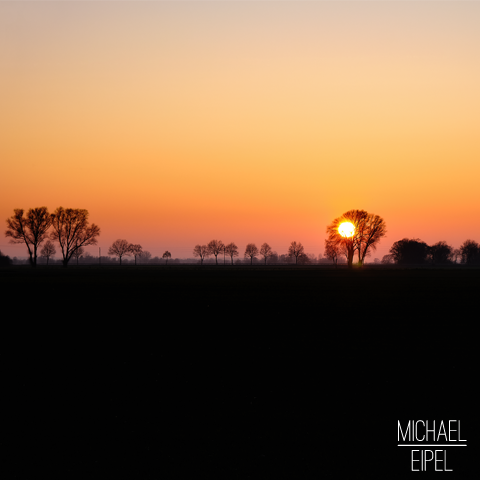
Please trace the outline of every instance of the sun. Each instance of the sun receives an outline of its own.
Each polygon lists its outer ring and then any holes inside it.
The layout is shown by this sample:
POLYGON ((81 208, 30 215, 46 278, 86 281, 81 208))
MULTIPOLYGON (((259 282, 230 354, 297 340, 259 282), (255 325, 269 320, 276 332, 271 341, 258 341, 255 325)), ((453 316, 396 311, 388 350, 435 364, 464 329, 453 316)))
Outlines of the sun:
POLYGON ((354 225, 352 223, 348 222, 343 222, 345 223, 340 224, 338 228, 338 230, 339 234, 343 237, 352 237, 354 233, 355 229, 354 225))

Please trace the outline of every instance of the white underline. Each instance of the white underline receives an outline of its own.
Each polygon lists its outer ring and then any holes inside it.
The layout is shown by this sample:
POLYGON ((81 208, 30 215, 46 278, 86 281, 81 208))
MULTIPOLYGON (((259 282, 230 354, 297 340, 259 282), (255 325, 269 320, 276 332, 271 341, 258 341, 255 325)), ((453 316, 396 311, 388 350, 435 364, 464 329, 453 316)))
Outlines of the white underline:
POLYGON ((398 446, 415 447, 438 447, 457 446, 468 446, 465 444, 398 444, 398 446))

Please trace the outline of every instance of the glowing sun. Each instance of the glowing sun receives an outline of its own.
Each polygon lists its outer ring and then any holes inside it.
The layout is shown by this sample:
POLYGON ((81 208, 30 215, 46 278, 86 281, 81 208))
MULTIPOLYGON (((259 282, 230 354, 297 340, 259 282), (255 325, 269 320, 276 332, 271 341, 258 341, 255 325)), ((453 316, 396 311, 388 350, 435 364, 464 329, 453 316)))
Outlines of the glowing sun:
POLYGON ((353 236, 355 229, 353 224, 349 222, 345 222, 341 224, 340 224, 338 228, 338 230, 339 234, 343 237, 349 237, 353 236))

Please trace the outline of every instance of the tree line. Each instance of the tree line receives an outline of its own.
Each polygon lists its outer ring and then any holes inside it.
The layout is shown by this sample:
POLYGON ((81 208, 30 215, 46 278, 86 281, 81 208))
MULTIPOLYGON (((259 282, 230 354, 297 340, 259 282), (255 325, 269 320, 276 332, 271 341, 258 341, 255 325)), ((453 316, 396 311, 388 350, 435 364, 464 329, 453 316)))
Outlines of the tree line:
POLYGON ((401 265, 416 264, 420 265, 431 264, 457 264, 459 260, 461 264, 472 265, 480 264, 480 244, 470 239, 466 240, 458 249, 455 249, 444 241, 440 241, 430 246, 426 243, 419 239, 411 239, 405 238, 394 243, 388 254, 383 257, 382 264, 397 264, 401 265))
MULTIPOLYGON (((91 255, 86 253, 84 247, 96 245, 100 230, 97 225, 88 223, 88 210, 59 207, 51 214, 45 206, 28 210, 14 209, 14 215, 7 219, 7 228, 5 235, 13 243, 24 243, 27 247, 30 265, 36 267, 38 256, 45 258, 48 266, 49 261, 56 253, 56 245, 60 247, 62 258, 62 264, 66 267, 71 259, 75 258, 78 265, 80 259, 91 255)), ((327 259, 335 265, 345 262, 351 269, 357 256, 356 264, 361 266, 377 247, 380 241, 386 234, 385 220, 378 215, 361 210, 351 210, 333 220, 327 227, 326 233, 324 258, 316 259, 314 255, 306 253, 301 242, 292 241, 286 254, 280 255, 267 243, 263 243, 259 248, 253 243, 248 243, 242 257, 251 264, 259 258, 263 263, 293 263, 297 264, 322 263, 327 259), (343 232, 341 227, 346 224, 352 228, 343 232)), ((443 264, 460 262, 464 264, 480 264, 480 245, 472 240, 466 240, 459 249, 455 249, 443 241, 430 246, 421 240, 405 238, 394 243, 388 254, 383 257, 381 264, 443 264)), ((214 257, 217 265, 219 254, 229 258, 232 265, 241 252, 233 241, 225 245, 221 240, 212 240, 207 244, 197 244, 193 250, 193 256, 199 259, 201 264, 210 257, 214 257)), ((131 243, 124 239, 118 239, 108 248, 108 255, 118 258, 120 265, 125 257, 133 257, 136 266, 138 258, 143 264, 151 262, 151 253, 142 249, 141 245, 131 243)), ((0 265, 11 264, 11 258, 0 253, 0 265)), ((172 256, 167 249, 161 257, 167 265, 172 256)), ((156 256, 153 263, 159 263, 156 256)), ((374 263, 381 263, 377 258, 374 263)))
MULTIPOLYGON (((239 250, 236 244, 232 242, 226 245, 220 240, 212 240, 206 245, 202 245, 198 244, 194 247, 193 252, 194 257, 200 258, 201 265, 206 258, 211 256, 215 256, 215 263, 218 264, 218 255, 223 253, 224 257, 229 256, 233 266, 234 258, 239 256, 239 250)), ((261 256, 266 265, 267 260, 273 257, 278 257, 278 253, 267 243, 263 243, 259 249, 254 243, 249 243, 246 247, 243 255, 245 259, 249 258, 252 265, 254 259, 261 256)), ((288 249, 287 256, 295 260, 295 264, 308 262, 310 257, 305 253, 303 245, 300 242, 292 241, 288 249)))
MULTIPOLYGON (((135 266, 137 263, 137 258, 140 258, 144 261, 148 261, 151 256, 150 252, 144 251, 142 246, 138 244, 134 244, 130 243, 123 239, 118 239, 109 247, 108 254, 118 258, 121 266, 122 262, 122 258, 125 256, 133 256, 135 261, 135 266)), ((168 260, 172 257, 171 253, 169 251, 165 251, 161 257, 165 260, 165 264, 168 264, 168 260)))

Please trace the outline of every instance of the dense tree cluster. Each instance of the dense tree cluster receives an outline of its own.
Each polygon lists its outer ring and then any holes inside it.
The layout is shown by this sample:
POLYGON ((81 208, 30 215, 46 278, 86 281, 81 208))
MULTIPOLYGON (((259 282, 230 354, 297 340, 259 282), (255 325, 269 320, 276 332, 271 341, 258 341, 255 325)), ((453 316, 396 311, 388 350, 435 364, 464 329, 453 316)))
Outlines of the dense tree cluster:
POLYGON ((11 258, 7 255, 3 255, 1 251, 0 252, 0 266, 5 266, 10 265, 13 263, 11 258))
POLYGON ((476 264, 480 264, 480 244, 479 244, 473 240, 467 239, 461 246, 459 250, 460 257, 463 264, 469 264, 471 265, 476 264))
POLYGON ((405 238, 394 243, 389 252, 389 254, 384 256, 382 260, 382 264, 389 264, 410 265, 415 264, 419 265, 432 264, 440 265, 453 264, 457 264, 459 260, 463 264, 469 265, 480 264, 480 245, 476 242, 472 240, 467 240, 461 245, 459 249, 455 249, 444 241, 440 241, 430 246, 421 240, 405 238))

